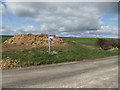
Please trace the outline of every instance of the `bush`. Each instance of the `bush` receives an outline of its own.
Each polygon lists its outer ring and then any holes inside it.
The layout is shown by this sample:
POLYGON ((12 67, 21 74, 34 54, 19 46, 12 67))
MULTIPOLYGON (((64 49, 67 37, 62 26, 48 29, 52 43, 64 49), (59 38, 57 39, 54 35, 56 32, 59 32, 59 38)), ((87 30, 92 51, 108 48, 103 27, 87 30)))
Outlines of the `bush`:
POLYGON ((98 39, 97 41, 97 45, 101 47, 102 49, 106 50, 114 48, 120 48, 120 43, 119 42, 120 40, 118 39, 98 39))
POLYGON ((111 39, 112 45, 115 49, 116 48, 118 47, 118 39, 111 39))

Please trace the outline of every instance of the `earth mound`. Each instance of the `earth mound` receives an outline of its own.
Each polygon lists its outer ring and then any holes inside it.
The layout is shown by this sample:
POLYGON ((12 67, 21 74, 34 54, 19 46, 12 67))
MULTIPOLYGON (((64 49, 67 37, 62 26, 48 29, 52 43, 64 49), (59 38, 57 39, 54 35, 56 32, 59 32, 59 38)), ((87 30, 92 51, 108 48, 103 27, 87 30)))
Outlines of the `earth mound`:
POLYGON ((50 43, 53 45, 65 45, 66 43, 60 38, 55 36, 55 35, 41 34, 37 35, 31 34, 19 34, 21 35, 16 35, 13 37, 9 39, 4 42, 6 44, 11 44, 24 45, 40 46, 47 46, 48 45, 48 41, 46 40, 43 39, 50 37, 49 36, 55 37, 53 38, 57 40, 54 40, 50 43))

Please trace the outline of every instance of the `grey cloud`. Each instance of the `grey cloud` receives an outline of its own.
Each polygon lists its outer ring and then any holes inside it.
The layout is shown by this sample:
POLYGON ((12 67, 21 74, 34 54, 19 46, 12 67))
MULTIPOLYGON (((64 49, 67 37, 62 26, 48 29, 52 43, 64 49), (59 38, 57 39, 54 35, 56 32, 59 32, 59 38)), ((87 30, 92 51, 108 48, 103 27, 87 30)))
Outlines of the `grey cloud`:
POLYGON ((23 34, 32 33, 36 32, 37 28, 33 26, 15 26, 8 24, 3 24, 2 27, 2 34, 7 34, 5 35, 10 34, 12 35, 17 34, 23 34))
POLYGON ((118 28, 117 27, 109 26, 102 26, 99 30, 95 31, 88 31, 87 33, 91 35, 95 35, 100 37, 104 37, 102 38, 107 37, 114 37, 118 38, 118 28))
POLYGON ((96 8, 98 8, 100 12, 109 13, 118 13, 118 2, 101 2, 103 3, 98 3, 96 4, 96 8))
MULTIPOLYGON (((64 7, 65 9, 67 6, 69 12, 69 8, 70 10, 71 8, 77 10, 75 9, 79 9, 83 10, 82 9, 85 5, 85 9, 87 7, 92 7, 97 9, 101 12, 118 12, 117 7, 118 9, 118 3, 116 2, 65 2, 67 3, 63 2, 65 3, 59 2, 12 2, 14 3, 10 2, 8 4, 8 8, 12 9, 11 10, 16 12, 16 13, 20 14, 19 11, 19 9, 22 14, 21 10, 24 12, 25 11, 29 13, 30 12, 32 12, 28 10, 32 8, 33 9, 35 10, 33 11, 37 11, 42 9, 43 10, 48 10, 52 12, 53 11, 57 10, 58 7, 60 11, 60 7, 62 11, 63 13, 64 11, 64 7), (25 10, 27 9, 28 11, 25 10)), ((65 12, 67 12, 66 10, 65 12)), ((89 12, 89 9, 88 10, 89 12)))
MULTIPOLYGON (((64 13, 69 12, 69 8, 70 9, 75 9, 72 11, 78 10, 82 11, 82 10, 84 11, 83 7, 84 8, 91 7, 88 9, 88 13, 90 8, 91 10, 91 8, 95 9, 95 8, 100 12, 118 12, 117 7, 118 9, 118 3, 116 2, 105 2, 107 3, 103 2, 65 2, 67 3, 63 2, 65 3, 59 2, 18 2, 20 3, 16 2, 9 2, 8 4, 8 8, 13 12, 18 15, 23 16, 35 15, 38 12, 42 10, 46 10, 51 12, 56 11, 54 12, 58 12, 59 15, 61 11, 62 13, 66 14, 64 13), (63 9, 68 8, 65 10, 63 9), (32 9, 34 10, 31 10, 32 9), (23 15, 24 14, 26 15, 23 15)), ((69 13, 73 14, 75 13, 71 13, 71 12, 69 13)))
POLYGON ((110 31, 106 29, 101 29, 101 24, 103 23, 101 20, 101 15, 107 12, 108 13, 117 13, 117 3, 110 2, 108 3, 102 3, 98 2, 92 3, 80 2, 78 3, 74 2, 68 3, 70 2, 64 3, 56 3, 52 2, 47 3, 41 2, 29 2, 25 3, 8 3, 8 11, 20 17, 24 17, 24 20, 28 22, 35 22, 40 23, 40 26, 37 27, 33 26, 8 26, 4 28, 3 33, 6 33, 8 29, 8 33, 9 33, 13 32, 14 34, 23 33, 39 33, 43 32, 46 33, 59 35, 64 36, 85 36, 83 35, 90 36, 96 36, 97 33, 106 34, 113 31, 110 31), (88 34, 88 31, 92 31, 90 32, 88 34), (106 32, 107 31, 109 32, 106 32))
POLYGON ((62 8, 61 7, 59 8, 60 7, 56 8, 56 11, 53 10, 52 12, 48 10, 41 10, 39 15, 35 15, 37 16, 34 18, 28 17, 30 18, 26 18, 26 20, 31 21, 43 23, 46 23, 44 24, 48 27, 52 27, 53 25, 55 26, 51 29, 54 29, 64 27, 65 29, 63 30, 71 32, 69 31, 72 31, 84 30, 89 29, 89 30, 93 29, 95 30, 99 28, 101 23, 100 16, 99 17, 98 12, 95 8, 85 7, 81 8, 79 7, 75 9, 75 8, 68 7, 62 8), (56 26, 54 25, 55 23, 56 25, 56 26))
MULTIPOLYGON (((49 27, 44 26, 46 25, 39 26, 41 27, 29 26, 13 26, 8 24, 4 24, 1 31, 2 31, 2 34, 12 34, 10 35, 19 34, 26 34, 30 33, 37 34, 43 33, 52 34, 59 36, 70 37, 98 37, 105 38, 107 37, 118 38, 118 28, 116 27, 108 26, 104 26, 98 30, 96 31, 92 30, 94 31, 88 31, 90 30, 86 31, 88 30, 82 31, 73 32, 69 32, 63 31, 65 32, 58 30, 48 30, 49 27)), ((63 28, 64 27, 60 28, 63 29, 63 28)))

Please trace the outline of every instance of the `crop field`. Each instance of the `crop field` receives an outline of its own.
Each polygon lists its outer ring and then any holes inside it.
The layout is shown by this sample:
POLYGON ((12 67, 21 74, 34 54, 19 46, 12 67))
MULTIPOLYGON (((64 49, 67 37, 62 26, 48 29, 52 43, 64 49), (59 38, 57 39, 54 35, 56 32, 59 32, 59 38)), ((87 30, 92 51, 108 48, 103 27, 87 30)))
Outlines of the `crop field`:
MULTIPOLYGON (((74 61, 87 60, 93 59, 106 57, 111 56, 118 55, 120 50, 119 49, 111 50, 103 50, 98 46, 96 44, 96 38, 83 38, 67 37, 61 37, 66 43, 67 41, 67 45, 63 47, 58 46, 51 47, 51 54, 48 54, 48 48, 47 46, 37 47, 30 49, 25 49, 21 51, 11 50, 6 51, 2 52, 2 60, 5 61, 10 61, 9 63, 12 65, 7 66, 7 68, 20 67, 35 66, 43 64, 48 64, 64 62, 74 61)), ((3 36, 2 41, 3 42, 12 36, 3 36)))
POLYGON ((0 36, 0 43, 2 43, 6 40, 12 37, 13 36, 9 36, 4 35, 0 36))

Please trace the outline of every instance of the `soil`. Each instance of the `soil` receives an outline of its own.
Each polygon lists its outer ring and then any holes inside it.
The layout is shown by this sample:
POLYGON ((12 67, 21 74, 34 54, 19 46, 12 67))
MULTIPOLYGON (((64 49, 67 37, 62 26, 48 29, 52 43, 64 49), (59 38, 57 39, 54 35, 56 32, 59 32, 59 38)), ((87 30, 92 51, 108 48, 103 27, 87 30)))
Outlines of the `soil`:
POLYGON ((61 38, 57 37, 54 35, 41 34, 37 35, 29 34, 23 34, 19 35, 16 35, 13 37, 5 41, 4 43, 0 44, 0 46, 2 49, 0 52, 2 52, 12 50, 21 51, 25 49, 31 49, 36 47, 47 46, 48 46, 48 41, 47 41, 43 39, 50 37, 48 36, 53 36, 56 40, 51 41, 51 45, 54 46, 59 46, 57 47, 61 46, 65 46, 66 45, 66 41, 65 43, 61 38))
POLYGON ((85 47, 94 49, 96 47, 89 45, 80 44, 80 45, 85 47))

